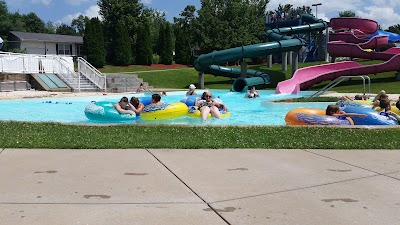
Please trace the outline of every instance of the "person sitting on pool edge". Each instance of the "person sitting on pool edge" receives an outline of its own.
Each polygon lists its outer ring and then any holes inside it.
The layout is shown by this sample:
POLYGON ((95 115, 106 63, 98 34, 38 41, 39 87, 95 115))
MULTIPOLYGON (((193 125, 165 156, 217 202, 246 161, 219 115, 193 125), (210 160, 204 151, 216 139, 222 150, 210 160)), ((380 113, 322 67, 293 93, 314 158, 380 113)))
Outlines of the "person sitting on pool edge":
POLYGON ((137 97, 133 97, 130 99, 130 103, 134 108, 131 110, 134 111, 137 115, 141 113, 144 107, 144 104, 140 102, 140 101, 137 97))
POLYGON ((152 97, 152 103, 147 106, 159 105, 161 105, 165 104, 161 101, 161 97, 160 94, 153 94, 152 97))
POLYGON ((132 115, 136 113, 132 110, 133 105, 132 107, 131 105, 130 107, 128 98, 124 96, 124 97, 120 98, 122 99, 117 103, 112 106, 121 114, 130 114, 132 115))
POLYGON ((247 98, 253 98, 260 97, 259 93, 256 90, 255 86, 250 86, 248 91, 245 95, 244 97, 247 98))
POLYGON ((221 119, 221 115, 219 109, 218 110, 219 103, 217 103, 212 99, 212 95, 211 93, 206 91, 206 92, 203 93, 201 97, 197 98, 196 97, 195 104, 197 106, 200 111, 202 120, 205 121, 207 120, 209 114, 211 113, 212 116, 216 118, 221 119))
POLYGON ((333 116, 338 118, 339 119, 344 120, 348 119, 345 117, 356 116, 360 117, 364 117, 366 116, 365 114, 351 113, 347 113, 343 111, 341 111, 339 106, 337 105, 328 105, 326 109, 326 115, 329 116, 333 116))

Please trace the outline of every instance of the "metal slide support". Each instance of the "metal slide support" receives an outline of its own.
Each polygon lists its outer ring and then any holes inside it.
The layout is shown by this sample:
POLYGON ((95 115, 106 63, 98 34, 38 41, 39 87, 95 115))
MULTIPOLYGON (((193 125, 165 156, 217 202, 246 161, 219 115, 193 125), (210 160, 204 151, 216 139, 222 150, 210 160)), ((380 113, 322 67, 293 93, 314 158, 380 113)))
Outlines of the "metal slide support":
POLYGON ((241 72, 241 76, 239 77, 243 78, 246 78, 247 76, 247 61, 246 63, 245 59, 242 59, 240 62, 241 72))
POLYGON ((282 55, 282 71, 287 71, 287 67, 288 63, 287 64, 288 60, 288 54, 287 52, 283 52, 282 55))
POLYGON ((325 34, 325 39, 326 37, 325 42, 325 49, 324 47, 325 51, 325 62, 329 62, 329 53, 327 49, 327 45, 329 41, 329 27, 326 27, 325 34))
POLYGON ((202 72, 198 72, 198 84, 200 89, 204 89, 204 73, 202 72))
POLYGON ((291 56, 293 56, 292 59, 292 78, 295 72, 298 68, 298 60, 299 52, 297 51, 291 56))
POLYGON ((317 97, 321 95, 331 89, 336 86, 343 81, 347 80, 351 78, 361 78, 363 82, 363 93, 366 94, 366 86, 365 79, 368 79, 368 93, 371 93, 370 83, 371 83, 369 76, 363 75, 359 76, 342 76, 337 78, 333 81, 328 84, 319 91, 310 96, 311 97, 317 97))
POLYGON ((272 59, 273 61, 272 55, 268 55, 267 58, 267 68, 271 68, 272 66, 272 59))

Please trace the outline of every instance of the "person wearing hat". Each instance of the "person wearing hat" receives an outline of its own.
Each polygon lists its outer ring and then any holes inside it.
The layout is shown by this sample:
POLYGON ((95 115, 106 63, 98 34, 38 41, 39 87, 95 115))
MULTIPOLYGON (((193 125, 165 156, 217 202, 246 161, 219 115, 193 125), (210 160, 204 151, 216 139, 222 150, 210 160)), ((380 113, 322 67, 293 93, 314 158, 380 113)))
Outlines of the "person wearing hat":
POLYGON ((189 86, 189 90, 186 94, 186 96, 197 95, 197 93, 195 91, 196 88, 194 84, 190 84, 189 86))

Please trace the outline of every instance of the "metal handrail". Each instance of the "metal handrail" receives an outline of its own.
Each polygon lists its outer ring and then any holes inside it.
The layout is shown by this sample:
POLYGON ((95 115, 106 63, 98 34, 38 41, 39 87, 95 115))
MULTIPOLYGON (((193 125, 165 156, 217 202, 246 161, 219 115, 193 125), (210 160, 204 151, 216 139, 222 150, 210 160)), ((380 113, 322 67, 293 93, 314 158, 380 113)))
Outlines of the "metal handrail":
POLYGON ((106 91, 106 76, 107 75, 103 74, 99 71, 83 58, 82 57, 78 57, 77 62, 78 60, 78 73, 84 76, 85 77, 97 86, 98 88, 103 89, 106 91))
POLYGON ((368 93, 371 93, 371 89, 370 87, 371 81, 368 75, 362 75, 360 76, 341 76, 337 78, 333 81, 328 84, 319 91, 310 96, 311 97, 316 97, 321 95, 332 88, 336 86, 343 81, 347 80, 351 78, 361 78, 363 81, 363 86, 364 94, 366 94, 365 79, 368 79, 368 93))

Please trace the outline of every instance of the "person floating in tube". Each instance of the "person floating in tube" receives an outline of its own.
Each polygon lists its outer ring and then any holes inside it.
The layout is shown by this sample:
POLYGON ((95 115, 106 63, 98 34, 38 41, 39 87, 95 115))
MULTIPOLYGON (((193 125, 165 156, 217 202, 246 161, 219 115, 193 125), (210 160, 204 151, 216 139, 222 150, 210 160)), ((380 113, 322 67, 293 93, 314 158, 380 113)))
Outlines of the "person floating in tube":
POLYGON ((255 98, 260 97, 259 93, 258 92, 254 86, 250 86, 248 91, 245 95, 244 97, 247 98, 255 98))

